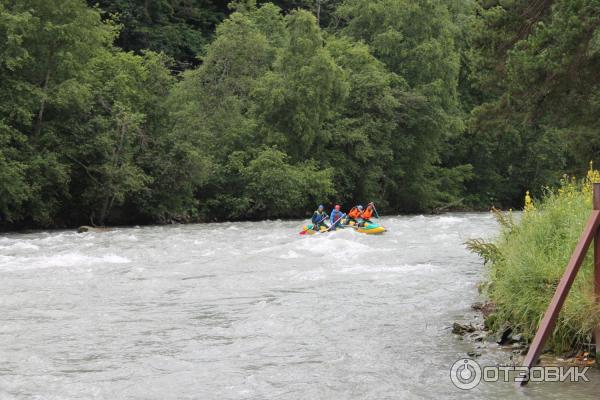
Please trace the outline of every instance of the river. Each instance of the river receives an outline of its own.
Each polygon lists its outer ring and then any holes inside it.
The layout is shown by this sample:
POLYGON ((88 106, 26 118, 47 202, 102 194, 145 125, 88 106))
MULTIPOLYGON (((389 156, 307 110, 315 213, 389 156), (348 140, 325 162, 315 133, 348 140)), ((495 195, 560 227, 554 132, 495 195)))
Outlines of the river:
MULTIPOLYGON (((122 228, 110 232, 77 234, 72 230, 0 235, 0 399, 371 399, 522 398, 533 399, 596 398, 600 390, 600 376, 596 370, 588 373, 591 383, 532 384, 522 390, 509 383, 482 383, 468 392, 454 387, 450 379, 450 366, 474 349, 475 344, 450 334, 451 323, 474 318, 470 305, 479 298, 476 284, 486 276, 480 260, 461 245, 470 237, 492 237, 499 227, 487 212, 436 216, 407 216, 382 218, 389 231, 380 236, 363 235, 349 230, 308 237, 298 235, 302 221, 277 221, 122 228)), ((510 352, 489 345, 478 360, 482 365, 509 362, 510 352)))

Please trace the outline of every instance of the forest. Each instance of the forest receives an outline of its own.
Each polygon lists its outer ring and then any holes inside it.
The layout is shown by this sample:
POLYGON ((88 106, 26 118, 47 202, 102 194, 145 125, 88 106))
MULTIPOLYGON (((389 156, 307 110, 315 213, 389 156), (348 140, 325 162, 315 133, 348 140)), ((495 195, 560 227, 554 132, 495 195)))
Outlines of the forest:
POLYGON ((285 1, 137 0, 0 0, 0 229, 67 227, 83 224, 108 225, 305 217, 320 203, 348 206, 374 200, 381 213, 404 213, 520 207, 526 189, 537 196, 569 174, 584 175, 590 161, 600 162, 600 0, 291 0, 285 1))

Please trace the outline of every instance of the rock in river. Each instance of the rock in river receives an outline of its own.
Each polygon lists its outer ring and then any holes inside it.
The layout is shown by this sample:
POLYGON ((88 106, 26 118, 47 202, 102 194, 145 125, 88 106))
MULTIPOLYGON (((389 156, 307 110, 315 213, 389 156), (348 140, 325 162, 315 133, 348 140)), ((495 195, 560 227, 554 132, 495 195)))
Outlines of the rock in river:
POLYGON ((104 232, 112 230, 110 228, 98 227, 87 226, 83 225, 85 226, 80 226, 77 230, 78 233, 91 232, 104 232))
POLYGON ((473 332, 477 330, 477 328, 471 324, 463 324, 456 322, 454 322, 452 328, 452 333, 457 334, 463 335, 467 333, 473 332))

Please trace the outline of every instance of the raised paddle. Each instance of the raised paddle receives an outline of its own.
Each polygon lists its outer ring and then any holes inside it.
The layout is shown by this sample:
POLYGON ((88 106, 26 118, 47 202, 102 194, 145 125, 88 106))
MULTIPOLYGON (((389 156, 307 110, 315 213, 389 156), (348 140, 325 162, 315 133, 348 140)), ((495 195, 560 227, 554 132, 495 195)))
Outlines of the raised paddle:
POLYGON ((332 228, 336 226, 336 225, 342 218, 346 216, 346 214, 342 214, 342 216, 341 216, 332 224, 331 225, 328 229, 322 232, 317 232, 319 233, 323 233, 327 232, 332 229, 332 228))
POLYGON ((376 216, 378 219, 380 218, 376 208, 374 205, 374 203, 372 206, 376 216))

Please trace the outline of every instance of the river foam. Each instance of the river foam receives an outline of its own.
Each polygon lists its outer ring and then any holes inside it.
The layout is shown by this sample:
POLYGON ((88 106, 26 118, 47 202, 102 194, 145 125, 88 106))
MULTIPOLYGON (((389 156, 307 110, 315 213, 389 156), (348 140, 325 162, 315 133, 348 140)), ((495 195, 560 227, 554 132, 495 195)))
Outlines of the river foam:
MULTIPOLYGON (((268 399, 342 399, 515 398, 521 395, 510 385, 481 385, 470 393, 454 388, 448 376, 452 364, 474 348, 450 334, 451 322, 474 315, 469 305, 478 299, 477 284, 486 274, 480 260, 463 248, 465 238, 494 236, 498 228, 490 213, 384 217, 381 222, 388 230, 384 235, 372 236, 346 230, 310 236, 297 234, 306 221, 273 221, 121 228, 108 232, 79 234, 67 231, 0 235, 0 399, 180 399, 189 398, 229 400, 268 399)), ((539 399, 597 396, 598 382, 572 387, 536 386, 526 398, 539 399)), ((490 351, 477 360, 489 364, 508 362, 509 354, 490 351)))

